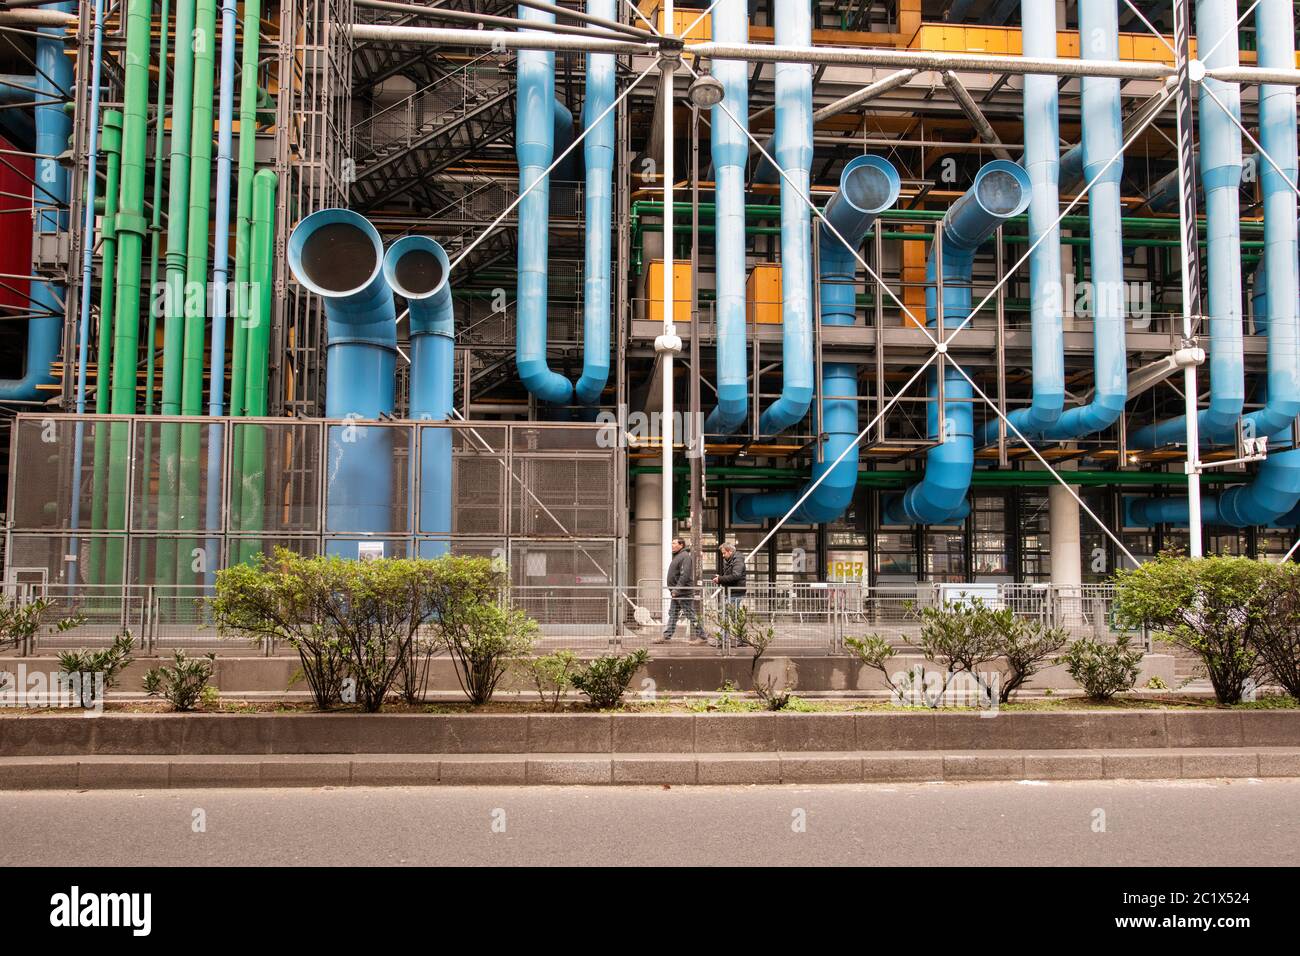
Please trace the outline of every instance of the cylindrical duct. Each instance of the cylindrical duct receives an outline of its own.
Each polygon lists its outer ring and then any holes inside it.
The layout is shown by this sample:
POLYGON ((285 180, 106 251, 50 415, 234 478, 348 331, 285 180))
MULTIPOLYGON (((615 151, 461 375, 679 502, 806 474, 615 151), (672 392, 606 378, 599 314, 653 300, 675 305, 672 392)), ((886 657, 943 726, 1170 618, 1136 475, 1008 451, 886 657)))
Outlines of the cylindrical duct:
MULTIPOLYGON (((405 236, 391 245, 384 258, 384 275, 392 290, 406 299, 410 318, 411 357, 409 418, 416 420, 447 421, 452 409, 455 371, 454 314, 449 278, 450 266, 446 253, 435 240, 422 236, 405 236)), ((452 434, 449 428, 420 428, 420 511, 417 529, 421 534, 450 535, 452 528, 452 434)), ((446 548, 435 546, 434 553, 442 553, 446 548)))
MULTIPOLYGON (((392 292, 383 276, 383 246, 378 232, 364 217, 347 209, 329 208, 312 214, 298 224, 288 240, 288 265, 300 284, 323 299, 327 320, 327 366, 326 417, 332 419, 373 420, 394 411, 396 324, 392 292)), ((393 432, 385 427, 348 424, 329 425, 327 473, 327 533, 382 535, 395 531, 392 510, 393 474, 393 432)), ((331 541, 327 552, 355 558, 358 554, 357 542, 331 541)))
MULTIPOLYGON (((847 163, 841 175, 839 189, 827 204, 819 237, 821 321, 824 326, 851 326, 856 318, 856 253, 879 214, 893 205, 901 188, 900 178, 894 167, 884 158, 862 155, 847 163)), ((822 372, 822 430, 828 437, 813 471, 813 481, 827 474, 789 518, 795 523, 824 523, 841 517, 851 502, 856 485, 859 455, 847 451, 858 433, 857 366, 852 363, 825 363, 822 372)), ((739 496, 734 503, 735 520, 746 523, 785 515, 805 495, 806 487, 795 490, 739 496)))
MULTIPOLYGON (((972 309, 972 271, 976 251, 1008 219, 1022 213, 1029 204, 1032 187, 1027 173, 1014 162, 994 160, 980 169, 970 190, 956 201, 942 220, 942 263, 933 248, 927 266, 927 310, 930 328, 937 327, 939 304, 935 282, 942 268, 943 294, 942 306, 944 329, 954 329, 966 320, 972 309)), ((962 520, 970 510, 966 500, 974 464, 972 408, 973 395, 969 382, 953 368, 944 369, 944 405, 942 422, 938 405, 938 375, 933 369, 928 376, 927 434, 939 443, 927 452, 924 478, 905 492, 883 501, 885 521, 898 524, 938 524, 962 520)))

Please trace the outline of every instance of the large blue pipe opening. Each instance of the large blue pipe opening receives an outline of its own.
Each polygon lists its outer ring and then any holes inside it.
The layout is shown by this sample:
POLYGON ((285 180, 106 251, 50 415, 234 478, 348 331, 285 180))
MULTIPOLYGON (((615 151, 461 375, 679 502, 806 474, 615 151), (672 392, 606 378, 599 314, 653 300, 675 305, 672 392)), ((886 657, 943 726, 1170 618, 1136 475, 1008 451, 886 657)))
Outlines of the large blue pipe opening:
MULTIPOLYGON (((412 420, 445 421, 450 418, 453 400, 455 364, 454 319, 448 255, 436 241, 425 236, 406 236, 391 244, 384 258, 384 275, 392 290, 406 299, 409 311, 411 356, 409 416, 412 420)), ((452 434, 448 428, 420 428, 420 486, 418 530, 421 534, 450 535, 452 528, 452 434)))
MULTIPOLYGON (((315 212, 299 223, 288 239, 288 265, 301 285, 322 298, 327 318, 327 363, 326 416, 331 419, 373 420, 394 410, 396 326, 392 291, 383 276, 383 250, 379 233, 363 216, 345 209, 331 208, 315 212)), ((327 532, 382 536, 393 532, 393 434, 390 428, 349 423, 329 426, 328 459, 326 463, 327 532)), ((358 542, 333 540, 328 553, 357 558, 358 542)))
MULTIPOLYGON (((879 214, 894 205, 902 185, 896 169, 883 158, 863 155, 846 164, 840 180, 840 187, 823 211, 830 228, 823 224, 819 233, 819 248, 821 323, 827 326, 850 326, 856 323, 857 260, 855 255, 879 214)), ((813 482, 826 475, 789 518, 796 523, 823 523, 841 518, 851 502, 856 487, 859 455, 846 451, 856 439, 858 428, 858 385, 856 364, 835 362, 823 365, 821 408, 824 417, 820 430, 828 436, 813 470, 813 482)), ((745 495, 736 499, 734 511, 736 521, 747 523, 785 515, 806 494, 807 486, 797 490, 745 495)))
MULTIPOLYGON (((953 204, 940 225, 942 262, 937 262, 938 247, 933 248, 927 265, 927 310, 929 328, 937 328, 939 311, 936 277, 941 273, 943 285, 943 325, 948 331, 962 324, 972 312, 972 267, 977 249, 992 236, 1001 223, 1024 212, 1030 201, 1031 185, 1028 175, 1017 163, 996 159, 980 169, 970 190, 953 204)), ((938 374, 932 369, 928 374, 927 435, 938 443, 927 452, 924 478, 901 494, 883 500, 884 520, 894 524, 940 524, 962 520, 970 510, 966 500, 974 464, 972 389, 966 379, 953 368, 944 371, 944 414, 941 422, 938 398, 938 374)))

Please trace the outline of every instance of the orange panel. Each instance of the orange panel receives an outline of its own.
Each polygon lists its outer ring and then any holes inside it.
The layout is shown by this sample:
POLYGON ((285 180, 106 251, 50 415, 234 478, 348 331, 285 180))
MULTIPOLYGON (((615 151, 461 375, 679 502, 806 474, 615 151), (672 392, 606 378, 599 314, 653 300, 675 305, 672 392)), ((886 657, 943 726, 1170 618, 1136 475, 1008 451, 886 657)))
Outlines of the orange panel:
POLYGON ((916 321, 904 314, 902 318, 902 325, 918 325, 926 321, 926 291, 923 285, 926 277, 926 261, 929 249, 929 236, 921 226, 903 226, 903 231, 922 233, 917 241, 904 241, 902 247, 902 278, 906 284, 903 289, 902 301, 916 321))
MULTIPOLYGON (((674 262, 673 279, 674 283, 673 296, 674 300, 673 319, 675 323, 689 323, 691 313, 691 268, 688 262, 674 262)), ((650 321, 660 323, 664 321, 663 304, 663 261, 655 259, 650 262, 646 275, 645 296, 649 301, 648 317, 650 321)))
POLYGON ((753 268, 746 282, 746 306, 747 318, 749 322, 761 324, 780 324, 782 320, 783 301, 782 296, 781 270, 779 264, 759 263, 753 268))

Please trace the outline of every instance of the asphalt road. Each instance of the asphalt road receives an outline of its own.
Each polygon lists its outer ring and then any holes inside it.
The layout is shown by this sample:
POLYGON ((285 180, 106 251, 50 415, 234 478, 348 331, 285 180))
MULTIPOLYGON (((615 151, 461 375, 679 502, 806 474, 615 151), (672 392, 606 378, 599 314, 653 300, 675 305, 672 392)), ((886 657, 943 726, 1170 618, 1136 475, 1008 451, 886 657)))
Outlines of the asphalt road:
POLYGON ((998 783, 735 787, 521 787, 174 790, 170 791, 0 792, 0 865, 129 865, 616 864, 1079 865, 1300 865, 1300 780, 1227 781, 998 783))

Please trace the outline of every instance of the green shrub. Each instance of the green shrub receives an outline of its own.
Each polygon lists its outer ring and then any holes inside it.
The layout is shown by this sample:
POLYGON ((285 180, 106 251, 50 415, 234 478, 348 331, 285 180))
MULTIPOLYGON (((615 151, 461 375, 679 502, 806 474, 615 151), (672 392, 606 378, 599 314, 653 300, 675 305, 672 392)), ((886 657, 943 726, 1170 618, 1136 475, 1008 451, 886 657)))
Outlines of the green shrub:
POLYGON ((118 673, 132 662, 131 652, 135 642, 129 631, 125 631, 116 638, 109 648, 94 651, 86 650, 61 652, 58 656, 59 665, 65 683, 73 688, 78 695, 81 706, 88 709, 97 706, 99 691, 107 692, 115 684, 118 673), (94 680, 95 675, 102 675, 102 683, 94 680))
POLYGON ((216 595, 211 602, 215 623, 221 632, 239 634, 256 643, 268 640, 288 644, 299 654, 302 676, 311 691, 315 707, 326 710, 340 702, 346 670, 343 645, 339 635, 324 619, 316 602, 319 590, 314 585, 319 559, 305 558, 286 549, 277 548, 271 556, 259 553, 250 564, 237 564, 216 572, 216 595))
POLYGON ((1067 639, 1067 632, 1062 628, 1049 626, 1038 620, 1014 618, 1012 626, 999 636, 995 645, 1006 665, 1000 679, 999 703, 1007 703, 1012 695, 1031 677, 1037 673, 1060 652, 1067 639))
POLYGON ((1004 703, 1061 650, 1067 638, 1065 629, 1047 626, 1041 621, 1018 617, 1011 608, 988 606, 979 597, 924 607, 916 611, 921 625, 917 641, 906 641, 926 658, 944 668, 941 679, 927 673, 924 666, 900 679, 888 669, 895 652, 879 635, 845 641, 865 665, 882 673, 898 698, 913 697, 923 690, 927 704, 939 707, 957 675, 965 673, 976 682, 981 706, 992 706, 996 679, 997 703, 1004 703))
POLYGON ((1119 692, 1130 690, 1137 681, 1143 654, 1140 650, 1133 650, 1128 635, 1121 635, 1114 644, 1101 644, 1089 637, 1073 641, 1058 659, 1091 700, 1106 701, 1119 692))
POLYGON ((1262 601, 1266 610, 1257 637, 1259 653, 1271 678, 1279 684, 1291 698, 1300 699, 1300 565, 1287 563, 1274 566, 1264 586, 1262 601))
POLYGON ((571 676, 572 686, 588 697, 590 707, 597 709, 610 709, 619 706, 622 698, 637 670, 647 662, 649 655, 643 648, 630 654, 621 656, 609 655, 597 657, 571 676))
POLYGON ((571 685, 571 677, 578 664, 577 656, 571 650, 560 650, 553 653, 536 657, 523 657, 516 660, 516 665, 522 676, 536 687, 540 702, 549 704, 552 711, 558 710, 563 694, 571 685))
POLYGON ((320 709, 340 702, 345 679, 352 679, 357 701, 368 711, 378 710, 395 686, 411 703, 424 698, 430 654, 444 646, 454 659, 461 686, 474 704, 488 701, 511 659, 529 653, 536 625, 524 614, 500 604, 506 583, 504 567, 487 559, 453 556, 430 559, 387 559, 358 562, 337 557, 306 558, 279 548, 271 558, 260 555, 252 565, 238 565, 219 572, 213 610, 219 628, 258 640, 286 641, 298 651, 304 676, 320 709))
POLYGON ((774 626, 762 622, 742 604, 733 604, 728 602, 722 606, 719 615, 720 628, 729 634, 732 641, 738 646, 751 648, 750 684, 765 710, 778 711, 785 709, 792 699, 795 680, 790 673, 790 662, 786 663, 785 672, 779 681, 774 675, 761 675, 761 661, 776 638, 774 626))
POLYGON ((1242 557, 1214 557, 1190 559, 1169 552, 1139 566, 1116 573, 1115 613, 1121 624, 1132 628, 1145 627, 1155 632, 1159 639, 1182 647, 1198 655, 1221 704, 1236 704, 1265 671, 1259 650, 1269 612, 1269 581, 1278 566, 1242 557))
MULTIPOLYGON (((41 630, 48 612, 57 605, 55 601, 45 598, 25 600, 20 597, 0 597, 0 648, 9 645, 16 648, 22 653, 31 651, 31 639, 41 630)), ((49 633, 60 633, 74 628, 84 623, 84 616, 75 615, 60 619, 49 626, 49 633)))
POLYGON ((214 668, 215 654, 210 653, 199 658, 189 658, 183 650, 176 650, 171 665, 164 664, 149 670, 143 678, 144 689, 149 696, 165 698, 177 711, 191 711, 202 700, 214 668))

